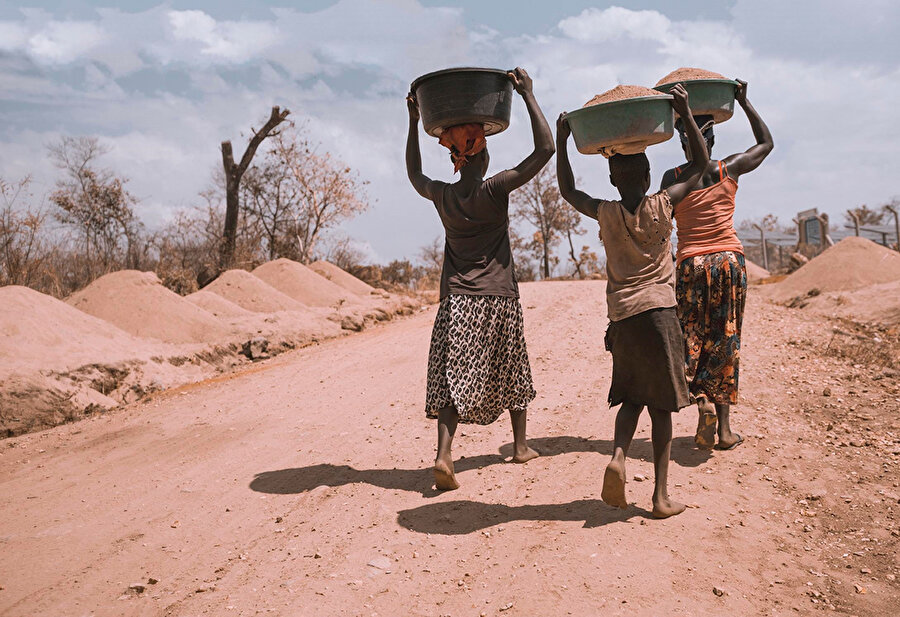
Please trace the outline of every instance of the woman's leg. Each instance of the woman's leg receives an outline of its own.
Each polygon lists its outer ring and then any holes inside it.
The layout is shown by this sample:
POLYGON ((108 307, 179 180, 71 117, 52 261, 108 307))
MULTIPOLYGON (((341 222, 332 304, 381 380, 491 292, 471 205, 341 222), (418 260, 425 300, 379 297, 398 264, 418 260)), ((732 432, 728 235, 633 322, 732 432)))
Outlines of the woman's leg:
POLYGON ((514 440, 514 451, 512 461, 516 463, 525 463, 539 456, 539 453, 528 446, 526 436, 527 410, 519 410, 515 411, 511 410, 510 415, 512 423, 513 436, 514 440))
POLYGON ((453 490, 459 488, 459 484, 456 479, 451 451, 452 443, 458 423, 458 414, 453 406, 441 408, 438 412, 438 437, 437 454, 434 467, 435 484, 438 490, 453 490))
POLYGON ((715 441, 717 426, 717 405, 713 405, 705 395, 700 394, 696 395, 697 400, 698 418, 698 424, 694 440, 697 446, 704 449, 712 449, 715 445, 715 441))
POLYGON ((643 407, 627 402, 621 405, 617 414, 615 423, 614 446, 614 452, 612 458, 605 471, 601 497, 604 502, 615 507, 626 508, 628 504, 625 494, 625 462, 630 445, 637 428, 639 417, 643 407))
POLYGON ((676 283, 677 312, 685 341, 685 369, 690 391, 697 398, 698 422, 694 440, 697 446, 706 449, 711 449, 715 446, 716 426, 716 416, 715 409, 702 390, 702 382, 698 377, 698 372, 702 372, 707 358, 704 352, 705 342, 708 337, 709 309, 708 256, 700 256, 686 259, 679 264, 676 283))
POLYGON ((716 404, 715 407, 718 419, 718 443, 715 447, 720 450, 728 450, 733 448, 743 440, 741 436, 731 431, 730 424, 730 405, 726 404, 716 404))
POLYGON ((655 476, 655 486, 652 500, 653 504, 653 517, 658 518, 667 518, 685 511, 685 505, 670 499, 667 492, 668 470, 672 438, 672 427, 671 412, 648 408, 652 423, 652 431, 651 436, 652 440, 655 476))
MULTIPOLYGON (((739 377, 741 337, 743 317, 745 306, 747 286, 747 279, 744 259, 743 255, 734 255, 731 264, 728 280, 730 289, 731 312, 728 318, 730 323, 726 324, 726 330, 733 332, 729 342, 730 362, 732 369, 732 382, 724 384, 723 391, 732 402, 736 401, 739 377)), ((728 450, 734 448, 744 440, 740 435, 732 431, 730 425, 730 404, 717 404, 715 406, 718 419, 718 443, 715 447, 720 450, 728 450)))

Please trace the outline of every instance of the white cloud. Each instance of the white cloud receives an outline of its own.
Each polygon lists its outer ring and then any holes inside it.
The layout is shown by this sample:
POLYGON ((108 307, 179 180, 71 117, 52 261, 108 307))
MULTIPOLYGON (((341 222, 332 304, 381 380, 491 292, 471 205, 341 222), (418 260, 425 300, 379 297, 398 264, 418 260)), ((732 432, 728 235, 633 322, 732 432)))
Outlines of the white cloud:
POLYGON ((4 21, 0 23, 0 50, 8 52, 23 52, 37 61, 49 64, 65 64, 99 46, 104 40, 105 36, 101 27, 94 23, 82 21, 70 21, 62 22, 50 20, 39 25, 28 23, 4 21))
POLYGON ((208 14, 198 10, 170 11, 168 17, 174 39, 178 41, 185 41, 200 44, 200 55, 236 62, 243 62, 258 56, 267 49, 275 45, 282 36, 278 27, 270 22, 253 21, 233 22, 218 22, 208 14))
POLYGON ((636 11, 620 7, 614 6, 602 10, 595 8, 586 9, 580 15, 564 19, 558 25, 560 30, 569 37, 581 41, 606 41, 625 38, 661 41, 669 36, 671 21, 657 11, 645 10, 636 11))
POLYGON ((0 51, 10 52, 19 51, 25 48, 28 40, 28 29, 21 23, 6 21, 0 21, 0 51))
MULTIPOLYGON (((454 65, 525 66, 534 77, 537 97, 551 124, 560 111, 580 106, 593 95, 621 83, 651 84, 678 66, 699 66, 750 81, 750 97, 772 129, 777 149, 760 169, 740 181, 737 219, 776 212, 786 221, 798 210, 814 205, 835 215, 858 203, 878 204, 899 192, 894 182, 900 127, 890 121, 893 103, 900 95, 900 66, 896 45, 867 52, 878 62, 859 57, 837 64, 791 48, 791 38, 811 37, 807 31, 763 39, 765 20, 738 0, 733 19, 717 21, 678 20, 653 11, 632 11, 616 7, 584 11, 535 36, 504 37, 488 25, 466 28, 461 10, 422 7, 414 1, 343 0, 318 13, 276 8, 251 20, 224 21, 200 11, 174 11, 164 4, 140 13, 99 9, 95 21, 65 22, 38 11, 24 12, 22 20, 0 22, 0 81, 0 177, 16 177, 32 171, 48 188, 56 175, 46 161, 44 145, 61 134, 96 134, 113 147, 105 162, 131 178, 130 189, 143 200, 140 211, 150 225, 165 219, 173 210, 194 203, 220 161, 219 142, 230 138, 241 152, 249 127, 258 125, 275 103, 291 109, 294 120, 306 121, 311 137, 370 181, 371 211, 345 227, 349 234, 370 245, 380 260, 410 255, 442 231, 432 207, 409 188, 403 164, 406 112, 403 98, 410 80, 427 71, 454 65), (28 46, 39 32, 44 36, 40 54, 28 46)), ((532 148, 527 113, 517 97, 510 130, 489 140, 494 170, 514 165, 532 148)), ((573 154, 574 164, 588 190, 600 196, 614 196, 604 159, 573 154)), ((738 110, 732 120, 718 128, 716 154, 723 155, 748 148, 753 138, 743 114, 738 110)), ((445 150, 422 135, 425 172, 441 180, 452 178, 445 150)), ((885 24, 867 17, 857 32, 848 19, 846 39, 859 41, 866 32, 877 41, 883 32, 900 28, 896 11, 885 9, 885 24)), ((674 140, 649 150, 655 180, 682 156, 678 144, 674 140)), ((831 17, 843 15, 840 3, 824 0, 822 10, 831 17)))

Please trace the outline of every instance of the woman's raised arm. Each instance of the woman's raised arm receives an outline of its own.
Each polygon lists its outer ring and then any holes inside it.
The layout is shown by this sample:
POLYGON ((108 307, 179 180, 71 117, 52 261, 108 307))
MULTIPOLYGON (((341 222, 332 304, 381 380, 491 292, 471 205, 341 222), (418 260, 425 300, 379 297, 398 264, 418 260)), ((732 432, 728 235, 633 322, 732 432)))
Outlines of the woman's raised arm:
POLYGON ((552 132, 533 94, 533 81, 524 69, 518 68, 508 74, 513 82, 515 90, 522 96, 531 120, 534 144, 534 151, 514 168, 500 173, 498 178, 506 190, 510 192, 530 181, 546 164, 555 152, 552 132))

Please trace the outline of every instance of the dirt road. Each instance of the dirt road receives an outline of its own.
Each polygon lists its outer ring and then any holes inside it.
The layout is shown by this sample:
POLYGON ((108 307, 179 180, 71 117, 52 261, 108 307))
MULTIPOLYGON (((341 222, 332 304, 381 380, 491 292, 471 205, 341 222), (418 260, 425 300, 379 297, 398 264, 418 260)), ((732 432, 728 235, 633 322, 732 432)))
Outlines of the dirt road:
POLYGON ((648 418, 644 415, 628 469, 630 509, 616 512, 599 500, 599 483, 610 452, 613 414, 604 406, 612 361, 601 345, 606 322, 602 281, 523 285, 527 339, 539 396, 529 412, 531 444, 544 455, 522 467, 507 463, 511 430, 505 420, 488 427, 460 427, 455 448, 461 490, 437 494, 430 477, 436 427, 422 413, 427 347, 434 310, 365 333, 287 354, 231 376, 168 392, 114 414, 0 442, 0 616, 83 615, 591 615, 807 615, 819 610, 848 615, 895 615, 900 599, 898 548, 900 429, 898 381, 878 369, 825 355, 831 325, 791 310, 765 304, 751 289, 745 331, 741 402, 732 422, 747 442, 731 453, 705 453, 692 448, 693 409, 677 415, 670 493, 693 507, 665 522, 648 518, 652 485, 648 418))

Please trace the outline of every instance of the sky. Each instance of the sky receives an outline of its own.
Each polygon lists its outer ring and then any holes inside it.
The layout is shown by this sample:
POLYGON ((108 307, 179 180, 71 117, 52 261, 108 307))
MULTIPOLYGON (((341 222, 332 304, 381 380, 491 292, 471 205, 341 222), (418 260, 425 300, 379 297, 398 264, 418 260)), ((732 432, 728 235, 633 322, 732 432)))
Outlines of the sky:
MULTIPOLYGON (((46 146, 63 135, 96 135, 111 150, 100 162, 129 178, 129 189, 140 199, 139 214, 151 229, 164 224, 176 211, 198 205, 220 161, 219 143, 230 139, 242 153, 249 127, 261 125, 273 104, 288 108, 320 147, 347 163, 366 181, 371 210, 342 228, 374 263, 412 255, 443 232, 433 207, 416 194, 407 181, 403 159, 407 120, 404 97, 414 77, 450 66, 523 67, 534 77, 536 98, 549 121, 617 84, 654 85, 659 78, 682 65, 699 67, 749 81, 748 97, 772 130, 776 148, 761 168, 740 179, 736 221, 774 213, 786 224, 800 210, 816 207, 842 220, 842 211, 864 203, 874 207, 900 195, 900 124, 893 113, 900 96, 900 3, 884 0, 866 2, 755 0, 596 3, 568 0, 554 2, 403 0, 118 0, 0 2, 0 178, 10 182, 32 174, 38 194, 49 192, 58 174, 47 157, 46 146)), ((517 164, 531 149, 531 132, 523 103, 516 99, 510 129, 489 139, 492 172, 517 164)), ((604 158, 578 155, 570 145, 574 169, 588 192, 598 197, 615 198, 604 158)), ((723 157, 750 147, 754 140, 745 116, 738 109, 732 119, 718 127, 714 156, 723 157)), ((422 135, 425 173, 434 179, 453 179, 446 150, 422 135)), ((663 171, 683 160, 677 139, 648 149, 655 187, 663 171)), ((595 229, 586 222, 585 243, 597 246, 595 229)))

